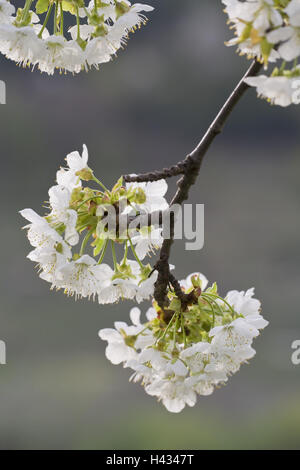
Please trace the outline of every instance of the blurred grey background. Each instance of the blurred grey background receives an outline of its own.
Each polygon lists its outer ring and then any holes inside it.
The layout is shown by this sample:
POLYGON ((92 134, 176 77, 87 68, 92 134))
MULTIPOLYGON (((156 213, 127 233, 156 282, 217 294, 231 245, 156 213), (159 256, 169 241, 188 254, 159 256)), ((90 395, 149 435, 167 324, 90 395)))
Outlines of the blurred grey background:
MULTIPOLYGON (((0 79, 7 83, 7 104, 0 106, 1 144, 1 305, 0 338, 7 343, 7 366, 0 366, 0 448, 6 449, 178 449, 299 448, 300 414, 300 368, 291 364, 291 342, 300 338, 299 286, 300 172, 299 108, 275 108, 256 98, 251 90, 235 111, 224 132, 208 153, 197 184, 191 193, 191 201, 205 204, 205 248, 199 252, 183 252, 183 242, 177 242, 172 257, 179 279, 196 270, 202 271, 212 281, 217 281, 223 295, 228 290, 255 287, 270 325, 256 342, 257 356, 222 388, 209 397, 199 398, 197 406, 178 415, 170 414, 138 385, 128 383, 129 371, 109 364, 104 355, 105 344, 98 339, 98 329, 112 326, 114 320, 127 321, 131 302, 108 306, 66 298, 62 293, 51 292, 47 284, 38 278, 33 265, 26 257, 30 248, 22 228, 24 223, 17 211, 29 206, 41 213, 41 206, 66 154, 88 144, 91 165, 107 186, 113 183, 120 174, 150 170, 173 164, 193 149, 220 106, 248 66, 248 62, 223 45, 231 36, 220 1, 157 0, 150 3, 157 7, 146 27, 132 37, 125 51, 115 60, 96 71, 75 76, 57 74, 53 77, 19 68, 1 56, 0 79)), ((144 312, 149 305, 145 302, 141 307, 144 312)))

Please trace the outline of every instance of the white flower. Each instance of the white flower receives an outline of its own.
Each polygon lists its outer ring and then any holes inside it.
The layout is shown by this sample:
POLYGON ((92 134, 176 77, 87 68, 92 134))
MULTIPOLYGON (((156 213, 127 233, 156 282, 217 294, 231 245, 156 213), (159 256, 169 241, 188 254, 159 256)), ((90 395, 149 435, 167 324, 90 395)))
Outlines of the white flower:
POLYGON ((223 383, 228 379, 222 363, 216 359, 216 354, 211 344, 206 342, 199 342, 184 350, 180 353, 180 357, 184 360, 190 370, 191 376, 188 380, 188 384, 200 395, 208 395, 212 394, 216 385, 220 383, 223 383))
MULTIPOLYGON (((124 34, 126 34, 133 30, 135 27, 139 27, 143 23, 145 23, 147 19, 141 12, 144 11, 148 12, 153 11, 154 8, 151 6, 137 3, 137 4, 132 5, 128 11, 118 18, 115 24, 119 26, 120 24, 124 30, 124 34)), ((130 2, 127 3, 130 5, 130 2)))
MULTIPOLYGON (((140 322, 140 317, 141 311, 137 308, 132 308, 130 312, 130 318, 133 324, 134 325, 129 326, 124 322, 115 322, 115 329, 103 329, 99 331, 99 337, 103 340, 108 342, 108 345, 106 349, 106 356, 109 361, 116 365, 122 363, 135 360, 139 357, 136 351, 139 347, 144 346, 149 342, 149 338, 145 344, 145 338, 146 334, 143 330, 146 328, 140 322), (126 337, 134 337, 137 336, 137 340, 134 347, 126 344, 126 337), (139 339, 141 343, 138 343, 139 339)), ((150 308, 146 315, 150 318, 152 317, 150 308)))
POLYGON ((281 106, 286 107, 294 103, 297 104, 297 98, 298 96, 296 92, 297 88, 299 89, 298 83, 300 78, 292 78, 284 76, 279 76, 269 77, 265 75, 261 75, 257 77, 250 77, 244 80, 250 86, 256 87, 257 95, 268 100, 273 104, 281 106))
POLYGON ((183 377, 187 375, 188 371, 187 369, 181 360, 175 359, 173 362, 173 357, 165 351, 160 351, 152 347, 149 347, 143 350, 142 350, 138 358, 138 362, 144 365, 149 364, 153 371, 161 377, 174 376, 174 375, 183 376, 183 377))
POLYGON ((208 364, 203 372, 196 375, 192 375, 186 379, 187 385, 193 389, 197 394, 204 396, 208 396, 212 394, 216 386, 223 384, 228 380, 227 374, 222 365, 217 364, 208 364))
POLYGON ((285 26, 270 31, 268 35, 267 34, 268 41, 274 44, 279 44, 278 51, 280 56, 286 61, 290 61, 296 59, 300 54, 300 0, 292 0, 287 7, 285 11, 288 16, 289 25, 285 26))
MULTIPOLYGON (((106 348, 106 358, 110 361, 115 365, 131 360, 136 359, 137 355, 136 350, 132 347, 127 345, 125 341, 126 336, 134 336, 138 334, 141 330, 141 326, 139 323, 133 326, 129 326, 124 322, 115 322, 115 329, 103 329, 99 331, 99 337, 103 340, 108 342, 108 346, 106 348)), ((132 308, 132 310, 130 314, 133 324, 135 319, 131 317, 136 313, 132 308)))
POLYGON ((83 52, 79 45, 74 41, 67 41, 63 36, 51 35, 45 39, 45 54, 39 58, 39 62, 38 66, 41 71, 52 75, 55 69, 65 69, 71 72, 79 72, 84 61, 83 52))
POLYGON ((122 335, 119 330, 122 330, 122 325, 115 323, 116 329, 103 329, 99 331, 99 335, 101 339, 108 342, 105 353, 107 358, 112 364, 116 365, 121 363, 135 358, 137 354, 133 348, 125 344, 124 339, 122 335))
MULTIPOLYGON (((97 12, 99 16, 103 16, 105 20, 109 20, 110 18, 114 23, 116 19, 116 15, 115 2, 110 0, 102 0, 101 2, 102 6, 97 8, 97 12)), ((91 0, 88 6, 87 11, 90 13, 92 13, 95 4, 94 0, 91 0)))
MULTIPOLYGON (((90 39, 91 36, 94 30, 94 27, 91 25, 86 24, 82 24, 80 27, 80 35, 81 39, 86 40, 90 39)), ((70 27, 68 31, 69 31, 73 40, 76 41, 78 34, 78 29, 77 25, 73 25, 75 26, 70 27)))
MULTIPOLYGON (((188 325, 184 327, 190 330, 188 337, 182 336, 182 324, 178 320, 165 326, 161 317, 161 312, 158 307, 149 309, 146 315, 149 322, 140 324, 140 309, 133 309, 130 314, 134 326, 128 327, 126 323, 117 323, 118 336, 114 330, 105 330, 101 337, 113 344, 108 350, 108 356, 115 364, 123 362, 124 367, 134 370, 129 380, 142 383, 147 394, 157 397, 170 412, 181 412, 186 405, 194 406, 196 402, 196 394, 206 396, 212 394, 215 388, 226 383, 229 376, 237 372, 242 364, 254 357, 255 351, 252 347, 253 339, 259 335, 259 330, 265 327, 268 323, 260 314, 260 302, 254 298, 254 288, 245 291, 229 291, 224 301, 217 296, 213 302, 218 302, 221 312, 216 313, 209 328, 207 322, 205 329, 197 336, 199 328, 199 319, 195 319, 198 328, 194 329, 192 317, 188 317, 188 325)), ((199 273, 193 273, 183 283, 186 289, 192 287, 191 276, 199 277, 202 282, 202 290, 208 283, 207 278, 199 273)), ((209 290, 203 296, 203 301, 209 297, 214 298, 215 294, 209 290)), ((205 301, 200 309, 201 317, 205 318, 205 301)), ((196 303, 191 306, 190 312, 195 316, 196 308, 196 303)))
POLYGON ((59 283, 58 288, 62 287, 68 295, 75 295, 76 298, 86 297, 93 298, 98 294, 100 289, 108 283, 108 276, 110 272, 110 268, 108 265, 104 264, 99 265, 95 263, 95 260, 88 255, 84 255, 75 261, 69 262, 59 269, 58 275, 59 283))
POLYGON ((282 27, 269 33, 268 38, 271 41, 283 43, 279 45, 278 51, 280 55, 284 60, 289 61, 296 59, 300 54, 300 0, 292 0, 284 10, 288 16, 289 20, 289 26, 282 27))
POLYGON ((261 306, 261 302, 257 299, 253 299, 254 292, 254 288, 252 288, 245 291, 247 292, 234 290, 228 292, 225 299, 234 309, 238 313, 244 316, 251 315, 258 315, 260 311, 261 306))
POLYGON ((200 342, 195 344, 194 344, 188 348, 183 350, 180 354, 180 358, 186 363, 189 369, 193 374, 197 374, 204 371, 206 364, 210 362, 211 351, 211 347, 210 343, 204 342, 200 342))
POLYGON ((105 63, 110 61, 112 56, 116 51, 116 50, 111 43, 107 37, 98 37, 92 39, 89 41, 85 50, 85 60, 88 67, 94 66, 97 70, 99 68, 99 64, 105 63))
POLYGON ((6 23, 10 23, 11 19, 11 17, 15 12, 15 8, 9 1, 5 0, 0 0, 0 23, 2 24, 6 23))
POLYGON ((45 219, 37 214, 31 209, 25 209, 20 212, 22 216, 31 222, 31 223, 24 227, 28 229, 28 238, 31 244, 35 249, 29 253, 27 257, 32 261, 37 263, 41 272, 40 273, 40 277, 50 283, 58 285, 57 274, 58 270, 66 264, 69 258, 71 258, 71 250, 69 246, 63 239, 49 224, 45 219))
POLYGON ((14 7, 7 1, 0 0, 0 51, 12 60, 25 66, 37 66, 39 70, 52 75, 56 69, 73 73, 78 73, 83 70, 87 70, 92 66, 99 69, 99 65, 110 60, 122 46, 126 44, 129 32, 135 29, 145 22, 147 18, 140 12, 154 10, 148 5, 137 4, 131 5, 131 3, 123 0, 122 5, 125 11, 118 10, 115 2, 102 2, 95 13, 93 0, 86 9, 79 7, 79 17, 84 19, 88 23, 76 25, 70 27, 66 38, 62 29, 59 34, 54 28, 50 33, 43 24, 44 20, 40 23, 40 17, 32 11, 28 12, 27 18, 23 18, 21 23, 16 21, 16 16, 12 16, 15 11, 14 7), (98 19, 90 24, 91 16, 96 14, 98 19), (18 26, 27 23, 27 20, 31 20, 27 26, 18 26))
MULTIPOLYGON (((264 38, 271 28, 280 27, 283 23, 283 19, 281 15, 274 5, 273 0, 258 0, 242 2, 238 0, 222 0, 226 7, 226 11, 229 17, 229 21, 234 25, 237 37, 227 42, 228 46, 236 45, 241 54, 245 54, 251 57, 256 57, 260 60, 266 60, 265 51, 262 50, 260 41, 264 38), (251 29, 248 29, 250 24, 251 29), (248 33, 245 35, 245 30, 248 33)), ((273 48, 268 55, 268 62, 275 62, 279 57, 278 52, 273 48)))
POLYGON ((135 299, 139 303, 153 295, 154 289, 154 285, 157 279, 158 272, 153 272, 149 278, 145 279, 141 277, 141 272, 139 264, 136 261, 129 260, 125 261, 130 268, 130 274, 126 275, 121 273, 116 273, 111 267, 109 272, 107 271, 107 283, 99 289, 98 298, 100 304, 105 304, 118 302, 121 299, 135 299))
POLYGON ((126 183, 126 190, 139 188, 143 190, 145 194, 146 199, 144 203, 136 205, 136 208, 142 212, 147 212, 164 211, 169 207, 165 197, 164 197, 168 189, 167 183, 164 179, 154 182, 140 183, 126 183))
POLYGON ((131 275, 124 275, 120 274, 118 278, 118 276, 112 268, 107 269, 107 274, 106 283, 102 286, 99 287, 98 300, 100 304, 105 304, 118 302, 121 299, 133 299, 137 292, 138 287, 135 278, 137 277, 139 270, 139 266, 137 262, 129 260, 127 260, 127 265, 130 266, 131 271, 131 275))
POLYGON ((289 19, 289 23, 293 26, 298 27, 300 26, 300 0, 291 0, 287 6, 284 11, 288 15, 289 19))
POLYGON ((53 246, 53 243, 61 243, 62 238, 50 225, 43 217, 39 216, 36 212, 31 209, 25 209, 19 212, 24 218, 31 223, 23 227, 28 229, 27 235, 30 242, 33 247, 53 246))
POLYGON ((256 353, 254 349, 248 344, 238 345, 233 348, 233 346, 228 346, 220 344, 216 341, 214 345, 212 345, 212 351, 214 355, 215 362, 220 370, 226 374, 235 374, 239 370, 241 365, 246 362, 250 359, 254 357, 256 353))
POLYGON ((209 337, 214 337, 211 344, 215 347, 225 347, 230 349, 234 351, 237 348, 250 345, 252 342, 253 338, 259 335, 259 330, 252 325, 243 318, 239 318, 226 325, 214 327, 209 333, 209 337))
POLYGON ((142 227, 131 239, 134 246, 135 244, 135 249, 136 253, 140 260, 142 260, 151 252, 153 253, 162 246, 163 241, 162 232, 162 228, 146 227, 142 227))
POLYGON ((260 315, 261 304, 259 300, 253 298, 254 294, 254 288, 250 288, 246 292, 242 291, 229 291, 224 299, 234 308, 235 311, 243 316, 247 322, 251 324, 258 329, 262 329, 266 327, 269 323, 260 315))
POLYGON ((34 28, 29 26, 21 27, 16 27, 11 24, 0 24, 0 51, 8 58, 18 63, 18 64, 26 66, 30 63, 34 65, 36 64, 40 56, 45 53, 45 47, 42 39, 38 38, 34 28))
POLYGON ((55 244, 41 247, 42 248, 37 248, 29 253, 27 257, 32 261, 37 263, 41 272, 39 273, 40 278, 50 283, 54 286, 58 288, 60 287, 60 280, 59 272, 62 267, 65 266, 71 256, 71 249, 61 238, 61 242, 59 244, 55 244))
POLYGON ((235 0, 222 0, 226 7, 226 11, 231 21, 238 24, 242 24, 245 28, 245 22, 252 23, 254 28, 262 35, 271 27, 275 27, 280 26, 283 22, 282 16, 275 7, 273 0, 254 0, 242 2, 235 0))
POLYGON ((122 300, 127 299, 132 299, 135 297, 137 290, 136 284, 130 279, 114 278, 116 279, 110 279, 109 283, 107 286, 100 289, 98 299, 100 304, 104 304, 115 303, 122 299, 122 300))
POLYGON ((140 353, 135 361, 130 361, 127 365, 135 370, 135 374, 130 378, 135 381, 143 380, 145 386, 145 390, 149 395, 158 397, 158 398, 170 412, 180 412, 186 405, 193 406, 196 402, 196 394, 189 386, 185 379, 189 371, 181 359, 174 359, 171 355, 148 346, 140 353))
POLYGON ((53 226, 63 224, 65 228, 65 240, 71 245, 76 245, 79 241, 79 235, 76 230, 77 216, 77 212, 69 208, 70 199, 71 195, 70 191, 65 187, 57 185, 50 188, 49 191, 50 205, 52 210, 49 217, 53 226))
POLYGON ((186 405, 190 406, 194 406, 196 402, 196 394, 190 386, 188 380, 189 379, 179 378, 177 377, 171 380, 160 379, 159 377, 149 384, 145 386, 145 392, 152 396, 156 396, 161 401, 168 411, 174 413, 178 413, 182 411, 186 405))
POLYGON ((81 186, 81 181, 79 177, 76 173, 84 169, 88 168, 87 164, 88 160, 88 151, 86 145, 83 145, 82 157, 79 152, 75 151, 67 155, 66 159, 69 169, 64 169, 62 168, 58 171, 56 176, 58 184, 65 187, 71 191, 76 188, 81 186))
POLYGON ((151 276, 145 280, 139 281, 141 280, 137 279, 137 283, 136 300, 139 303, 150 298, 154 293, 154 286, 158 276, 158 272, 156 271, 151 274, 151 276))

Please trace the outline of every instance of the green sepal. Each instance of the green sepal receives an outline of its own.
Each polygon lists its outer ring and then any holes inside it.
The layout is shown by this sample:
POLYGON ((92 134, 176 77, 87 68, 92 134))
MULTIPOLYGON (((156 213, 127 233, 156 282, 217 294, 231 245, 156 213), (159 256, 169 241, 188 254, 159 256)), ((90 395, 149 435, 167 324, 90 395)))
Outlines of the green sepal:
MULTIPOLYGON (((83 51, 84 51, 87 45, 87 41, 86 41, 81 38, 77 38, 76 42, 77 42, 83 51)), ((86 179, 82 178, 80 178, 86 181, 88 181, 93 178, 86 179)))
POLYGON ((219 294, 218 293, 218 287, 216 281, 212 286, 206 289, 205 293, 219 294))
POLYGON ((93 254, 95 256, 97 256, 101 251, 104 245, 105 241, 103 238, 96 238, 92 244, 90 245, 94 247, 93 254))
POLYGON ((273 44, 270 44, 267 40, 266 38, 262 38, 261 42, 260 43, 261 50, 265 65, 266 64, 268 63, 268 59, 273 48, 273 44))
POLYGON ((23 27, 28 26, 31 22, 32 14, 33 13, 29 11, 26 18, 23 21, 23 15, 24 9, 20 8, 18 8, 16 16, 16 20, 12 23, 17 27, 23 27))
POLYGON ((128 6, 125 2, 121 1, 116 1, 116 5, 115 9, 116 11, 116 15, 117 19, 121 16, 126 13, 130 10, 130 6, 128 6))
POLYGON ((249 38, 251 34, 252 28, 252 23, 248 23, 243 30, 238 42, 243 42, 249 38))
POLYGON ((117 191, 123 186, 123 176, 121 176, 116 183, 112 189, 112 192, 117 191))
POLYGON ((97 23, 96 25, 89 21, 92 25, 96 26, 94 31, 92 35, 92 37, 103 37, 107 35, 108 30, 107 26, 103 23, 99 24, 97 23))

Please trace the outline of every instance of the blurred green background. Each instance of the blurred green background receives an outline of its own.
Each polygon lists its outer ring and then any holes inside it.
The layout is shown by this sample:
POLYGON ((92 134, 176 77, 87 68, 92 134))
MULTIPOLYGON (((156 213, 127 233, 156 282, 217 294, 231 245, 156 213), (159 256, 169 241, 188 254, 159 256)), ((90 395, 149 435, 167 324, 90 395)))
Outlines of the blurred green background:
MULTIPOLYGON (((184 252, 183 242, 177 242, 172 254, 177 277, 181 278, 196 270, 202 271, 212 281, 217 281, 223 295, 228 290, 255 287, 270 325, 256 342, 257 356, 222 388, 209 397, 199 398, 197 406, 172 416, 138 385, 128 383, 129 371, 109 364, 104 355, 105 344, 98 339, 97 333, 100 328, 111 326, 115 320, 127 321, 130 302, 109 306, 66 298, 62 293, 51 292, 47 284, 38 278, 33 265, 26 257, 30 248, 22 228, 24 223, 17 211, 27 206, 41 212, 41 202, 47 200, 47 189, 54 183, 55 173, 67 153, 88 144, 91 166, 108 186, 122 173, 145 171, 173 164, 192 150, 228 94, 244 72, 249 63, 222 44, 231 37, 220 1, 174 0, 150 1, 157 8, 147 26, 133 36, 128 46, 115 61, 87 74, 47 76, 21 69, 1 56, 0 79, 7 83, 7 104, 0 106, 1 170, 1 305, 0 338, 7 343, 7 366, 0 366, 0 448, 5 449, 193 449, 299 448, 300 414, 300 368, 291 364, 291 342, 300 338, 299 287, 300 174, 299 108, 284 109, 272 107, 257 98, 251 90, 238 106, 226 128, 208 153, 199 179, 191 194, 191 201, 205 204, 205 248, 199 252, 184 252)), ((145 303, 141 307, 144 312, 149 305, 145 303)))

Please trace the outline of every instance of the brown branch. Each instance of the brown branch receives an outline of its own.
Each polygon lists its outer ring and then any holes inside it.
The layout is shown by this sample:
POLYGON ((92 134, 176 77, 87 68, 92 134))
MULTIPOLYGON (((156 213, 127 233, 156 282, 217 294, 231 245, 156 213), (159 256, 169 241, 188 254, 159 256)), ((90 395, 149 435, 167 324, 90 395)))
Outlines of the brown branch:
POLYGON ((215 137, 222 132, 223 126, 238 102, 249 87, 244 81, 248 77, 257 75, 263 65, 258 62, 253 61, 247 72, 232 93, 209 128, 201 141, 198 145, 185 159, 170 167, 155 171, 136 175, 124 175, 123 177, 125 182, 151 182, 176 176, 189 174, 191 170, 196 171, 200 159, 199 171, 203 158, 215 137))
MULTIPOLYGON (((185 160, 177 165, 178 168, 185 168, 184 175, 177 183, 178 187, 177 191, 169 205, 181 204, 188 199, 190 189, 195 183, 199 174, 203 159, 215 138, 221 133, 226 122, 233 110, 249 87, 244 81, 248 76, 256 76, 259 72, 262 66, 259 62, 253 61, 247 72, 238 84, 221 109, 197 147, 187 156, 185 160)), ((169 260, 171 248, 174 241, 174 219, 171 228, 171 234, 170 238, 164 240, 160 253, 160 257, 156 265, 158 272, 158 278, 155 285, 154 297, 161 308, 166 307, 168 302, 167 295, 167 288, 169 281, 174 286, 174 282, 175 278, 170 274, 169 267, 169 260)), ((169 174, 177 166, 169 168, 169 174)), ((187 297, 180 300, 188 302, 187 297)), ((156 172, 157 176, 162 173, 156 172)), ((164 173, 168 173, 166 169, 164 173)), ((138 175, 137 178, 142 175, 138 175)))
MULTIPOLYGON (((184 176, 177 182, 178 187, 177 191, 172 200, 170 206, 177 204, 181 205, 184 201, 188 199, 190 189, 195 183, 199 174, 203 159, 215 138, 221 133, 226 122, 233 110, 249 87, 244 81, 248 77, 257 75, 263 65, 254 60, 246 73, 227 100, 212 123, 209 127, 206 133, 198 145, 184 160, 179 162, 175 165, 165 169, 137 175, 124 175, 125 182, 149 182, 180 175, 184 176)), ((171 284, 173 288, 182 302, 184 309, 191 300, 190 296, 186 294, 182 291, 178 282, 170 272, 169 267, 169 260, 171 248, 174 241, 174 214, 171 213, 170 228, 170 237, 164 240, 160 253, 160 257, 154 267, 158 272, 158 277, 155 284, 154 297, 158 304, 163 309, 168 305, 167 292, 168 285, 171 284)), ((143 222, 150 220, 146 218, 143 222)))
POLYGON ((180 175, 185 173, 188 166, 188 162, 189 161, 185 160, 169 168, 165 168, 162 170, 136 175, 124 175, 123 177, 125 182, 129 183, 134 182, 150 182, 157 181, 161 179, 164 179, 180 175))

